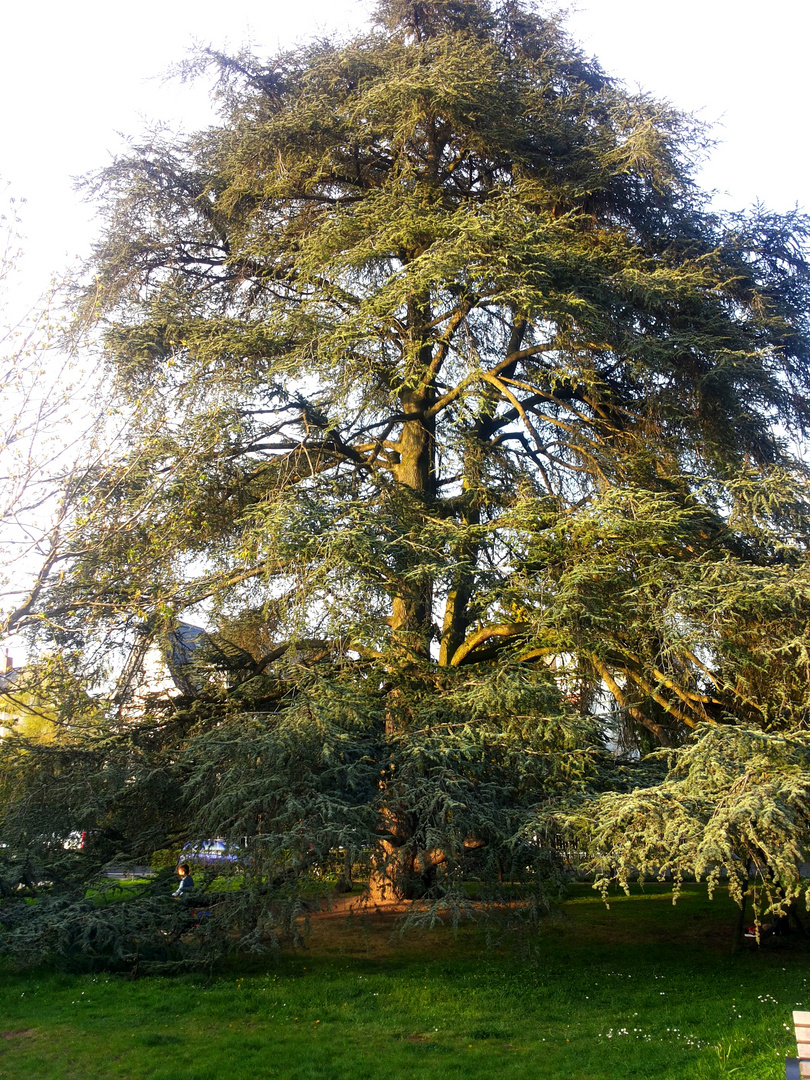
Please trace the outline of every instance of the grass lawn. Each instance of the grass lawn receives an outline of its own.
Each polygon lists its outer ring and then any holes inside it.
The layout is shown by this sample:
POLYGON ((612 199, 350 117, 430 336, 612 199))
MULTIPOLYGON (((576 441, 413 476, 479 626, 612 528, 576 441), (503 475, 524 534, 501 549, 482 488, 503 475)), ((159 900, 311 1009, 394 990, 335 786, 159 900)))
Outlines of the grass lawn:
POLYGON ((105 975, 3 974, 0 978, 0 1078, 52 1080, 216 1080, 239 1077, 303 1080, 379 1080, 389 1077, 506 1080, 576 1077, 617 1080, 627 1077, 700 1080, 735 1075, 746 1080, 784 1077, 784 1055, 795 1052, 790 1026, 792 1008, 810 1008, 808 951, 799 943, 730 955, 734 909, 724 896, 709 902, 703 889, 691 887, 675 908, 663 888, 612 898, 609 912, 586 886, 576 886, 557 920, 549 921, 539 937, 508 942, 489 952, 472 929, 457 934, 441 929, 398 937, 390 913, 358 919, 332 914, 315 921, 307 950, 221 972, 208 981, 200 976, 133 980, 105 975))

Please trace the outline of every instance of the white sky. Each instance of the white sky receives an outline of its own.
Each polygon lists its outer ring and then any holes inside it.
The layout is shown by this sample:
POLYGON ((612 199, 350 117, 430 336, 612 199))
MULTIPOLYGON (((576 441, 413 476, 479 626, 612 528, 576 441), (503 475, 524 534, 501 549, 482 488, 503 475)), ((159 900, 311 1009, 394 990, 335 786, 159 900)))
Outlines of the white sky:
MULTIPOLYGON (((28 0, 4 11, 0 64, 0 177, 11 183, 11 193, 27 199, 22 225, 27 238, 26 291, 36 296, 52 272, 86 249, 93 232, 89 212, 72 190, 71 178, 103 165, 121 145, 121 134, 137 135, 148 122, 160 120, 192 131, 210 120, 204 89, 164 84, 158 76, 184 55, 193 41, 234 49, 250 39, 261 54, 316 32, 345 32, 363 25, 374 0, 265 0, 264 5, 250 0, 144 0, 133 6, 106 0, 28 0)), ((651 0, 581 0, 568 22, 572 33, 609 72, 711 122, 723 121, 716 133, 722 141, 704 174, 704 185, 725 192, 720 203, 743 208, 759 198, 775 210, 787 210, 797 203, 810 209, 806 120, 806 56, 810 27, 810 5, 804 0, 773 0, 755 5, 745 0, 679 0, 678 4, 651 0)))

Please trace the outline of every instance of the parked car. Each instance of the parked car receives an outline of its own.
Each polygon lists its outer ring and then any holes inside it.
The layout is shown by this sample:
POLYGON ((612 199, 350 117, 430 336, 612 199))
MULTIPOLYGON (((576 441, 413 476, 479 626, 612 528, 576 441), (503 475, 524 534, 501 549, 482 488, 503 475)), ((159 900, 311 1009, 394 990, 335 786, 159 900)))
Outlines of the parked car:
POLYGON ((86 851, 92 838, 86 830, 74 830, 69 833, 67 837, 63 840, 62 845, 64 850, 86 851))

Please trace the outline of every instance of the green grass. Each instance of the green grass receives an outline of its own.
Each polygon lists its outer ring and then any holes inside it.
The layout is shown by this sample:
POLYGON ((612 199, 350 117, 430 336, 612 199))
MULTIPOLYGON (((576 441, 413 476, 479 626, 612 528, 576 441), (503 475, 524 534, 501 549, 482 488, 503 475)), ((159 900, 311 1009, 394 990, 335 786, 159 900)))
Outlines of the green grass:
POLYGON ((105 975, 4 974, 0 981, 0 1077, 45 1080, 213 1080, 233 1076, 295 1080, 379 1080, 390 1076, 426 1080, 450 1077, 493 1080, 645 1077, 704 1080, 733 1075, 749 1080, 784 1077, 783 1055, 795 1052, 789 1027, 793 1007, 810 1007, 807 954, 799 945, 730 954, 734 908, 723 896, 709 903, 703 890, 692 887, 675 908, 658 886, 639 896, 612 898, 609 912, 586 887, 575 887, 559 919, 548 922, 539 938, 513 940, 488 953, 473 930, 454 935, 442 929, 396 936, 390 915, 361 920, 333 914, 315 922, 308 949, 219 974, 209 981, 199 977, 129 980, 105 975))

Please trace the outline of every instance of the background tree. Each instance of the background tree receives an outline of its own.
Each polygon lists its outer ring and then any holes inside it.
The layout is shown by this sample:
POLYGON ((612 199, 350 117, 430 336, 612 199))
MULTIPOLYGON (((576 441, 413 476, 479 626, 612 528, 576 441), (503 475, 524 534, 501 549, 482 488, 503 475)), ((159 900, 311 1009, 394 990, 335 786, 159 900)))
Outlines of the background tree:
POLYGON ((29 309, 14 303, 15 290, 23 277, 23 240, 18 209, 21 201, 4 190, 0 217, 0 385, 4 397, 0 427, 0 641, 6 642, 42 613, 37 601, 46 582, 58 573, 62 562, 71 556, 71 531, 76 522, 77 503, 86 492, 88 473, 98 474, 103 460, 101 432, 114 435, 114 429, 88 408, 93 388, 87 369, 81 365, 75 352, 62 349, 67 314, 61 306, 58 282, 29 309))
POLYGON ((626 92, 570 42, 558 23, 517 2, 382 0, 371 34, 344 45, 320 41, 267 62, 204 52, 184 72, 216 71, 223 125, 181 141, 157 134, 87 183, 107 218, 78 307, 83 326, 95 326, 129 423, 130 453, 88 495, 93 509, 72 569, 38 598, 60 649, 71 645, 77 668, 109 633, 164 633, 181 612, 204 611, 233 650, 184 711, 145 718, 138 737, 152 739, 148 767, 130 731, 104 740, 104 761, 120 756, 129 787, 104 789, 95 812, 103 816, 171 775, 172 810, 120 832, 131 855, 172 835, 250 835, 256 896, 286 887, 345 852, 369 854, 379 886, 464 907, 463 877, 536 881, 547 870, 537 838, 550 810, 601 788, 631 784, 604 747, 677 746, 708 725, 750 724, 765 733, 805 722, 807 474, 794 449, 808 422, 806 221, 797 214, 716 215, 691 178, 705 132, 666 105, 626 92))

